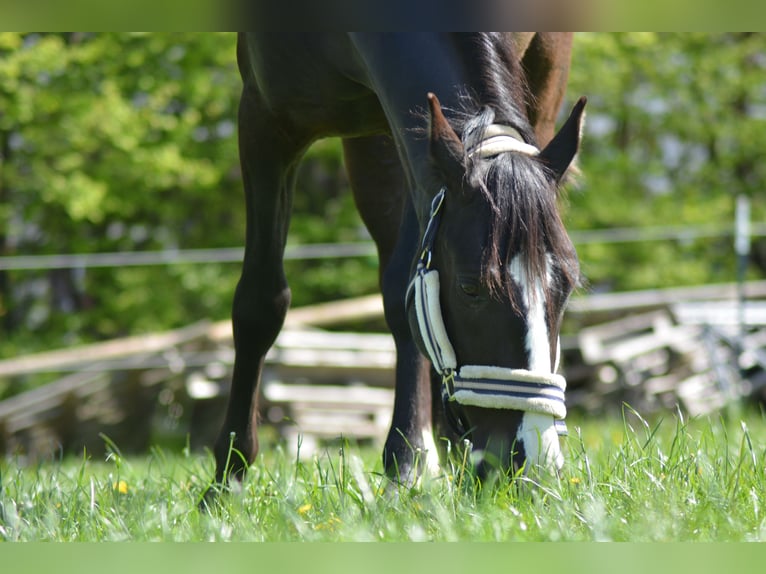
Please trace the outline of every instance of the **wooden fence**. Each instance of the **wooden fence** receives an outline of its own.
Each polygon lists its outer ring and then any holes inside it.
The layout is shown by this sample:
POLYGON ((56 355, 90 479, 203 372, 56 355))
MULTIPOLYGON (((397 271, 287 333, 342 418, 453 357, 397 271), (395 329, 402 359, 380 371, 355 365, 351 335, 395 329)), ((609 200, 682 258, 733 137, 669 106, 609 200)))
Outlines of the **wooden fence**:
MULTIPOLYGON (((0 402, 0 452, 36 457, 85 448, 94 453, 104 449, 104 434, 124 450, 144 450, 153 441, 168 437, 183 440, 189 434, 193 448, 211 445, 225 406, 234 355, 229 320, 218 323, 203 322, 169 332, 132 337, 0 361, 0 379, 10 380, 39 372, 60 373, 59 380, 0 402)), ((643 413, 680 407, 691 415, 704 415, 742 398, 759 397, 766 385, 766 281, 748 285, 746 306, 737 306, 733 285, 588 297, 573 301, 569 316, 571 335, 562 337, 563 365, 569 386, 567 400, 571 409, 602 413, 626 402, 643 413)), ((381 442, 387 430, 392 412, 395 350, 389 334, 326 331, 321 328, 382 316, 381 298, 376 296, 291 310, 284 329, 266 358, 260 408, 262 421, 278 430, 294 449, 300 441, 303 454, 311 452, 321 442, 341 436, 357 440, 381 442)))
MULTIPOLYGON (((209 446, 220 424, 228 392, 230 374, 234 358, 229 320, 216 323, 203 322, 170 332, 121 339, 0 361, 0 378, 22 377, 34 373, 68 373, 58 380, 0 402, 0 452, 37 457, 86 448, 93 453, 104 450, 104 434, 124 450, 143 451, 158 434, 189 433, 193 447, 209 446)), ((292 310, 273 348, 269 351, 262 379, 261 418, 278 429, 293 447, 301 434, 303 453, 310 452, 319 440, 342 435, 357 440, 380 440, 390 423, 393 398, 394 345, 391 335, 320 331, 319 326, 333 322, 382 315, 380 297, 365 297, 355 301, 331 303, 292 310)))

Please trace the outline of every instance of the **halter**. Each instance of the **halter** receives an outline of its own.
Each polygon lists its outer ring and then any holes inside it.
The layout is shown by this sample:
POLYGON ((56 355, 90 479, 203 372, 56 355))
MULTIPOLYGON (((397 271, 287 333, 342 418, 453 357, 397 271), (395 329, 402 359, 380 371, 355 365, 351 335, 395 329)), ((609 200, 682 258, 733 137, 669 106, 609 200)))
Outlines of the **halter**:
POLYGON ((469 157, 477 156, 481 158, 489 158, 505 152, 517 152, 532 156, 539 155, 539 149, 535 146, 524 142, 519 131, 510 126, 491 124, 485 130, 482 141, 469 153, 469 157))
MULTIPOLYGON (((408 305, 414 300, 418 326, 426 351, 435 369, 442 378, 441 392, 449 422, 460 435, 466 434, 467 428, 459 413, 454 412, 453 404, 499 409, 510 409, 549 415, 553 417, 558 435, 566 435, 565 377, 554 373, 483 365, 458 365, 454 349, 447 334, 441 310, 439 295, 440 291, 438 270, 432 268, 432 253, 447 189, 443 187, 432 200, 429 218, 422 240, 421 251, 414 276, 408 288, 406 299, 408 305)), ((507 126, 493 126, 488 129, 485 138, 468 156, 488 157, 506 151, 517 151, 532 155, 530 148, 537 154, 537 148, 521 141, 517 131, 507 126)))

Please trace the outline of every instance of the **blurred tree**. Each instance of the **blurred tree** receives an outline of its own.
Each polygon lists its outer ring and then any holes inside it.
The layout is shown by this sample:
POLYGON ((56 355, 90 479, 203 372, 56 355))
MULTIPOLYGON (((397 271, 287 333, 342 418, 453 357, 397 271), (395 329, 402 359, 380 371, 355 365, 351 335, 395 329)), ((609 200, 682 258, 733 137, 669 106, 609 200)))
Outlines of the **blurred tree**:
MULTIPOLYGON (((568 220, 570 231, 626 227, 711 225, 732 231, 736 194, 749 194, 753 203, 753 218, 762 222, 766 213, 766 164, 758 160, 766 146, 766 38, 761 34, 622 33, 622 34, 577 34, 569 92, 571 96, 589 94, 588 116, 581 159, 584 183, 570 194, 568 220)), ((595 290, 619 290, 733 281, 735 265, 731 236, 709 238, 585 245, 578 246, 584 270, 595 290)), ((763 276, 765 269, 751 269, 752 274, 763 276)))
MULTIPOLYGON (((242 246, 245 226, 236 141, 236 114, 240 85, 235 59, 234 34, 28 34, 0 33, 0 255, 108 252, 242 246)), ((183 325, 207 317, 222 319, 228 316, 239 267, 238 263, 0 272, 0 358, 43 348, 183 325)), ((361 223, 346 192, 338 142, 324 142, 311 151, 300 179, 299 212, 294 219, 291 243, 359 239, 361 223)), ((340 262, 290 262, 297 304, 375 290, 375 258, 340 262)))
MULTIPOLYGON (((236 111, 239 89, 233 34, 4 34, 0 34, 0 255, 97 252, 242 246, 244 230, 242 199, 236 144, 236 111)), ((577 34, 568 99, 589 95, 588 118, 581 160, 583 180, 570 194, 566 220, 571 230, 678 225, 731 225, 736 193, 750 194, 754 219, 762 222, 766 213, 762 151, 766 146, 766 38, 760 34, 623 34, 577 34)), ((205 317, 226 319, 239 270, 237 263, 38 271, 0 271, 0 357, 83 341, 183 325, 205 317)), ((578 245, 584 270, 595 290, 631 289, 733 280, 735 267, 730 236, 700 239, 578 245)), ((357 240, 365 236, 347 188, 338 141, 326 140, 313 147, 299 176, 290 240, 291 244, 357 240)), ((372 292, 377 288, 374 257, 336 260, 286 262, 296 305, 372 292)), ((766 262, 766 249, 762 240, 755 246, 753 262, 766 262)), ((765 273, 754 264, 751 275, 765 273)))
MULTIPOLYGON (((238 244, 241 239, 240 200, 233 119, 238 86, 233 57, 232 35, 162 34, 4 34, 0 37, 0 147, 2 153, 0 230, 1 254, 81 253, 238 244)), ((98 338, 194 320, 209 304, 210 296, 221 298, 225 291, 215 269, 165 267, 4 273, 1 286, 5 354, 85 338, 98 338)))

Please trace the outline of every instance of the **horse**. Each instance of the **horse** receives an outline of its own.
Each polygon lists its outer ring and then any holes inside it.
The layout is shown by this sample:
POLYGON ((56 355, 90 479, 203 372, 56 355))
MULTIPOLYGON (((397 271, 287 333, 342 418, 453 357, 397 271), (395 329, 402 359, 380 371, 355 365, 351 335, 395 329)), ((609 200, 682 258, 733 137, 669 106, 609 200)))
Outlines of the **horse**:
POLYGON ((259 384, 265 356, 281 328, 292 297, 282 265, 297 169, 301 156, 317 138, 340 137, 354 202, 377 248, 384 315, 396 347, 394 406, 391 425, 383 449, 383 465, 391 479, 411 484, 427 469, 439 467, 450 444, 466 445, 476 454, 478 468, 561 468, 563 457, 559 439, 565 414, 565 379, 556 372, 560 349, 558 335, 564 308, 579 279, 579 262, 558 210, 559 189, 579 146, 585 99, 579 99, 558 133, 553 126, 563 100, 571 58, 572 34, 536 33, 240 33, 237 43, 237 60, 243 86, 238 114, 238 140, 247 219, 244 258, 231 309, 235 353, 231 389, 223 424, 214 446, 217 484, 242 477, 258 453, 257 422, 259 384))

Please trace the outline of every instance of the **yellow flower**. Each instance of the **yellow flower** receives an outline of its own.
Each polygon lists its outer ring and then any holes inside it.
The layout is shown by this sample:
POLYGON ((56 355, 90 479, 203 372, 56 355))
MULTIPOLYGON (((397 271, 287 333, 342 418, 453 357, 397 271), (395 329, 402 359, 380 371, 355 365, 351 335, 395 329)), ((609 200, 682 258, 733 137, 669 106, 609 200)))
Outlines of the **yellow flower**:
POLYGON ((308 503, 303 505, 298 508, 298 513, 302 515, 306 514, 312 507, 312 504, 308 503))
POLYGON ((336 516, 332 516, 324 522, 315 525, 313 529, 323 531, 325 530, 330 531, 335 531, 336 527, 342 523, 341 519, 336 516))
POLYGON ((121 494, 127 494, 128 490, 128 485, 126 481, 122 480, 113 483, 113 489, 121 494))
POLYGON ((570 483, 573 484, 579 484, 581 481, 579 477, 571 477, 570 479, 570 483))

